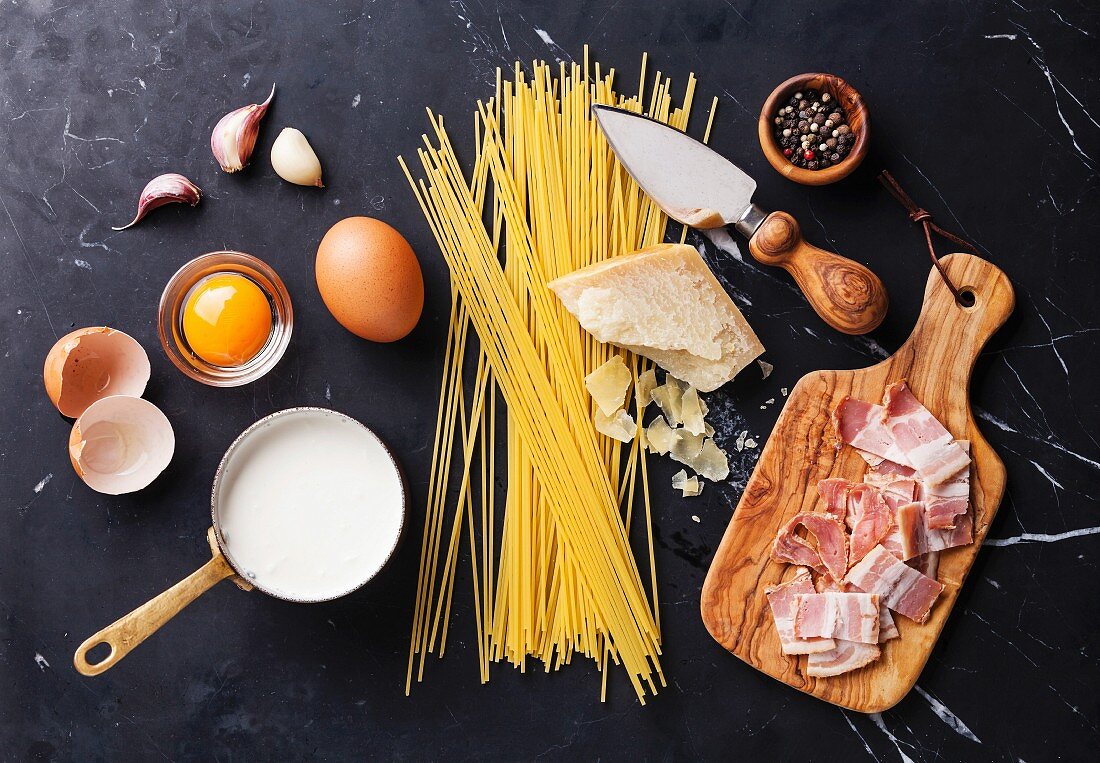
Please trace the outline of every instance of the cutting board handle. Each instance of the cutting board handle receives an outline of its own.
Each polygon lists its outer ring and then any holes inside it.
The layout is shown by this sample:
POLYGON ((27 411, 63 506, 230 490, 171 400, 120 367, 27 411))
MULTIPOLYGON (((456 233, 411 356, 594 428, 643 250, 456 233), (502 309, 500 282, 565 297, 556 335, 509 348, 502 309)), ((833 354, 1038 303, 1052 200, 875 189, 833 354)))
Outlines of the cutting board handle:
POLYGON ((74 665, 77 671, 86 676, 93 676, 104 672, 115 665, 127 654, 166 623, 185 607, 217 583, 237 574, 215 544, 212 558, 203 566, 175 585, 95 634, 81 644, 74 655, 74 665), (111 648, 106 657, 97 662, 89 662, 87 653, 100 644, 107 644, 111 648))
POLYGON ((968 385, 972 368, 984 345, 998 328, 1003 325, 1013 310, 1015 302, 1013 287, 1005 273, 987 260, 967 253, 952 253, 940 259, 948 276, 960 291, 961 300, 957 302, 935 267, 929 273, 921 314, 910 336, 898 351, 893 362, 897 366, 899 361, 913 369, 912 376, 918 378, 938 379, 942 383, 968 385))

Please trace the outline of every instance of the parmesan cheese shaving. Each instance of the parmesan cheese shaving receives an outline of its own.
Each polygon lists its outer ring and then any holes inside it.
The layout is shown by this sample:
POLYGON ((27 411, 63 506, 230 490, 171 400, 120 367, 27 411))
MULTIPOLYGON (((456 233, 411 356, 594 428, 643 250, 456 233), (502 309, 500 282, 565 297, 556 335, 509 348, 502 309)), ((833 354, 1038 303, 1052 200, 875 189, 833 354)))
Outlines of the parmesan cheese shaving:
POLYGON ((639 375, 635 388, 636 404, 640 410, 644 410, 652 401, 651 393, 657 387, 656 377, 656 373, 654 369, 650 369, 639 375))
POLYGON ((680 435, 668 425, 666 420, 661 416, 657 416, 646 430, 646 438, 648 442, 650 451, 661 455, 665 454, 678 442, 680 435))
POLYGON ((620 356, 616 355, 585 377, 585 386, 603 414, 608 417, 615 416, 617 411, 623 409, 632 379, 631 373, 620 356))
POLYGON ((634 438, 636 431, 636 425, 634 419, 624 410, 620 409, 609 416, 605 416, 600 409, 596 411, 594 417, 594 424, 597 431, 607 436, 622 442, 629 442, 634 438))

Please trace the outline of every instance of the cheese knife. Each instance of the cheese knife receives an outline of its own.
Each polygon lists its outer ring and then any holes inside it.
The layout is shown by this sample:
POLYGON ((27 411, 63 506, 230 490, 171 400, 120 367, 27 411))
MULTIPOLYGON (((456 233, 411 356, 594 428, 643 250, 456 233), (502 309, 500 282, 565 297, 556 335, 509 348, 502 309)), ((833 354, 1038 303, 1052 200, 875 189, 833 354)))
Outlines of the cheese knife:
POLYGON ((751 201, 757 186, 752 177, 714 150, 677 129, 641 114, 599 104, 591 108, 614 154, 640 186, 667 215, 680 223, 703 230, 731 226, 748 239, 750 253, 760 263, 783 268, 792 275, 816 313, 829 325, 846 334, 865 334, 880 325, 888 309, 888 297, 881 280, 864 265, 809 244, 802 238, 799 224, 788 212, 766 212, 751 201))

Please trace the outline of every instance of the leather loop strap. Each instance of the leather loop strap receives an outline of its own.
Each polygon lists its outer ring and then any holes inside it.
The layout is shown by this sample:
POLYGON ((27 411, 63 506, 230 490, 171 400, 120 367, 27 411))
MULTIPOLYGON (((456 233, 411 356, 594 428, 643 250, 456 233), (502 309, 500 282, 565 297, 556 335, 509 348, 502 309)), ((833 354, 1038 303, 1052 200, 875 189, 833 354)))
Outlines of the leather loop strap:
POLYGON ((979 254, 975 246, 960 237, 943 229, 934 222, 930 213, 917 205, 888 171, 884 170, 878 176, 879 181, 886 189, 906 210, 911 221, 922 225, 931 259, 956 301, 960 301, 960 290, 953 284, 936 254, 932 238, 932 232, 974 254, 979 254))

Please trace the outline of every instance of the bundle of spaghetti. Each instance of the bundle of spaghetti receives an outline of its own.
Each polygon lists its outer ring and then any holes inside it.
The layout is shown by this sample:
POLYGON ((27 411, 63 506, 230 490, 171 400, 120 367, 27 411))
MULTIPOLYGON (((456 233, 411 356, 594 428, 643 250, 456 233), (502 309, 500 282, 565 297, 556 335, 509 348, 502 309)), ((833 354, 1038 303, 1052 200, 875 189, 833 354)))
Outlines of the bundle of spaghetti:
POLYGON ((589 337, 546 287, 548 281, 582 267, 662 241, 668 220, 617 162, 591 116, 592 103, 620 106, 685 129, 696 81, 690 77, 682 107, 671 108, 670 81, 657 73, 647 109, 642 94, 623 99, 613 89, 614 72, 589 66, 586 47, 584 64, 560 64, 557 79, 548 65, 535 62, 529 78, 517 64, 510 83, 498 73, 495 97, 479 105, 475 120, 475 162, 465 177, 442 119, 429 112, 432 136, 417 153, 425 176, 416 181, 403 159, 399 159, 451 272, 452 302, 413 621, 406 692, 415 673, 422 680, 425 655, 437 647, 444 654, 462 532, 468 535, 481 680, 488 680, 490 662, 505 659, 524 670, 529 656, 543 661, 546 670, 568 663, 575 652, 594 659, 606 682, 608 660, 623 665, 640 700, 662 682, 651 515, 644 449, 637 437, 627 447, 597 432, 583 378, 615 354, 623 356, 636 379, 649 363, 589 337), (641 485, 649 560, 648 595, 629 538, 637 485, 641 485), (498 545, 497 538, 497 391, 506 405, 506 495, 498 545), (467 341, 472 326, 478 346, 467 341))

